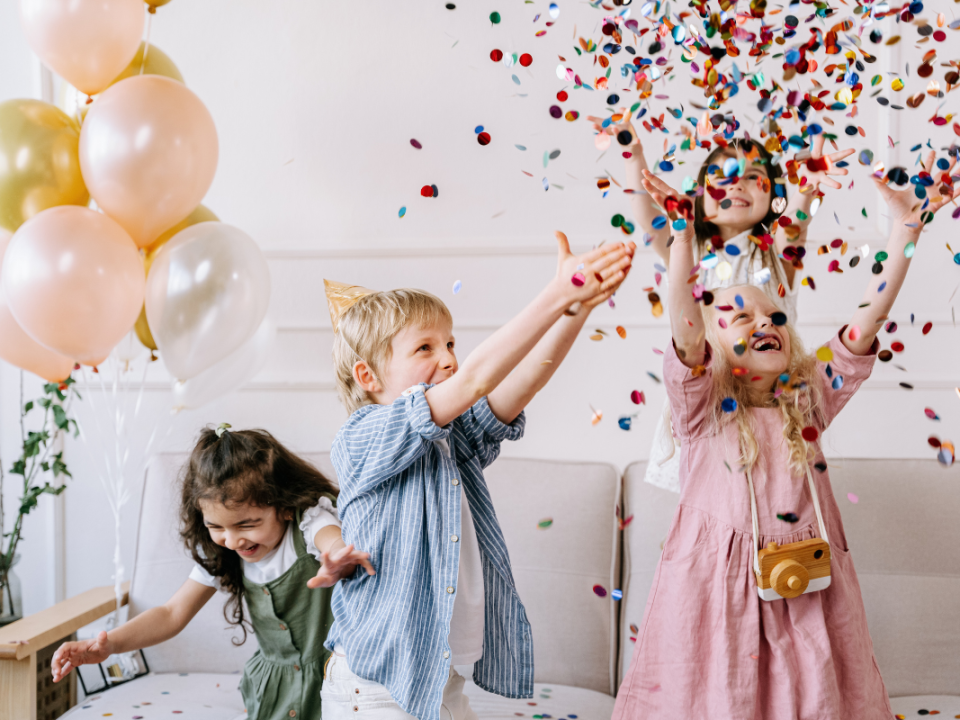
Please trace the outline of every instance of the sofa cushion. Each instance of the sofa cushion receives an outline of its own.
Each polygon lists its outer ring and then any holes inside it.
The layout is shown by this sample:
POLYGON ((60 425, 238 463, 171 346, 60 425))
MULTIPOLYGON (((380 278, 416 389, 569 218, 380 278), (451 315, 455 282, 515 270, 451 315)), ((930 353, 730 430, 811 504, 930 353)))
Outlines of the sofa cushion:
POLYGON ((925 720, 929 717, 939 715, 945 718, 953 718, 960 717, 960 695, 924 695, 922 696, 910 696, 891 698, 891 705, 896 717, 902 720, 925 720))
MULTIPOLYGON (((609 720, 613 713, 615 698, 610 695, 582 688, 552 684, 535 683, 533 699, 509 699, 489 693, 476 686, 471 680, 464 686, 464 694, 469 698, 471 706, 481 720, 516 720, 520 718, 552 718, 556 720, 609 720)), ((571 665, 579 664, 576 660, 571 659, 571 665)))
POLYGON ((532 627, 537 682, 585 688, 612 695, 616 690, 616 674, 618 602, 612 599, 611 592, 620 587, 618 527, 615 514, 620 488, 620 474, 614 466, 603 463, 558 462, 501 458, 484 471, 493 501, 506 540, 516 585, 532 627), (607 595, 599 597, 593 586, 601 586, 607 595))
POLYGON ((184 673, 152 673, 87 698, 61 717, 73 720, 91 720, 108 716, 117 718, 168 719, 175 716, 197 720, 236 720, 247 717, 239 689, 240 673, 226 674, 184 673))

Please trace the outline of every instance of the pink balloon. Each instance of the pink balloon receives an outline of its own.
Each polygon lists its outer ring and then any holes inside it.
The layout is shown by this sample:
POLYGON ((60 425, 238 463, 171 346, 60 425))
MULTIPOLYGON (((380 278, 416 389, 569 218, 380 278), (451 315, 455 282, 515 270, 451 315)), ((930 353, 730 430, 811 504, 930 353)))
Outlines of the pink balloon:
POLYGON ((124 70, 134 57, 139 47, 143 33, 144 19, 144 6, 142 0, 20 0, 20 18, 28 43, 43 63, 75 87, 89 95, 101 92, 124 70))
POLYGON ((115 222, 103 214, 77 206, 59 206, 42 211, 20 227, 7 247, 0 279, 10 310, 17 322, 30 337, 49 349, 87 364, 100 363, 132 327, 139 314, 144 298, 145 277, 139 252, 127 233, 115 222))
POLYGON ((146 247, 163 232, 188 216, 200 203, 212 183, 218 161, 218 141, 213 119, 199 98, 182 84, 163 76, 143 75, 123 80, 102 93, 85 118, 81 131, 79 152, 82 173, 88 189, 100 208, 124 228, 139 247, 146 247))
MULTIPOLYGON (((27 335, 15 320, 7 305, 1 285, 0 288, 0 358, 15 366, 33 373, 50 382, 59 382, 69 377, 75 363, 72 359, 60 355, 40 345, 27 335)), ((0 230, 0 274, 2 274, 3 260, 7 247, 12 236, 6 230, 0 230)))

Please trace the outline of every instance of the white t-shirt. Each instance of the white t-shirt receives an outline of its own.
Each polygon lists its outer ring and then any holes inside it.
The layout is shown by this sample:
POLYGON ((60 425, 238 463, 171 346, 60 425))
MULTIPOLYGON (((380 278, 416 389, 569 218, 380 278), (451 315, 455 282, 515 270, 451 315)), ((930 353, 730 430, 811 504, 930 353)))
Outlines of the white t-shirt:
POLYGON ((452 656, 451 665, 470 665, 481 659, 483 651, 485 600, 481 558, 476 531, 465 493, 461 489, 461 534, 459 538, 460 554, 457 588, 451 620, 450 631, 448 638, 452 656))
MULTIPOLYGON (((244 576, 253 583, 265 584, 277 579, 294 565, 297 556, 293 533, 295 523, 289 521, 282 542, 258 562, 243 562, 244 576)), ((321 497, 317 505, 307 509, 303 512, 299 528, 303 535, 307 551, 317 559, 321 560, 321 553, 315 544, 315 535, 323 528, 330 525, 342 527, 333 505, 327 497, 321 497)), ((219 579, 212 576, 196 564, 188 577, 201 584, 221 590, 219 579)))

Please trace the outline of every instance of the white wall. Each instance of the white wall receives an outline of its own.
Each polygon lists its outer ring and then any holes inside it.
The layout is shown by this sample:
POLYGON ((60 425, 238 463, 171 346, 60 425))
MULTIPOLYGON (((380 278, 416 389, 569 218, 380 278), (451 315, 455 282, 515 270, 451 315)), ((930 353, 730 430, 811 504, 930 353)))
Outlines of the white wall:
MULTIPOLYGON (((155 15, 150 38, 172 58, 215 117, 221 144, 220 167, 205 203, 225 221, 247 230, 268 254, 274 285, 273 310, 281 331, 271 363, 251 385, 208 407, 178 416, 163 447, 186 450, 201 425, 263 426, 300 451, 327 449, 344 417, 332 383, 329 322, 320 279, 324 277, 380 288, 416 285, 447 300, 454 316, 461 358, 525 304, 554 273, 554 229, 563 229, 579 249, 624 237, 608 223, 615 212, 630 216, 627 198, 616 190, 603 200, 595 179, 607 171, 623 183, 623 166, 615 148, 598 158, 585 115, 602 113, 607 93, 573 90, 563 107, 581 112, 579 121, 552 120, 546 111, 563 84, 555 75, 558 54, 586 80, 601 74, 571 49, 573 34, 598 38, 601 12, 584 3, 561 2, 561 16, 542 38, 533 37, 545 21, 531 22, 548 4, 503 7, 493 2, 461 3, 451 12, 440 2, 345 4, 240 0, 174 1, 155 15), (532 67, 507 69, 487 57, 493 48, 534 54, 532 67), (474 126, 483 124, 494 139, 487 148, 475 143, 474 126), (437 183, 439 199, 420 198, 419 188, 437 183), (562 153, 544 169, 543 154, 556 148, 562 153), (496 27, 486 19, 494 9, 504 16, 496 27), (424 144, 420 152, 409 146, 410 137, 424 144), (464 287, 457 296, 450 290, 457 279, 464 287)), ((527 437, 503 450, 513 456, 608 460, 622 466, 647 454, 664 390, 646 374, 661 374, 661 358, 652 351, 669 342, 667 319, 652 317, 643 288, 653 284, 653 253, 640 250, 632 278, 617 296, 617 309, 599 308, 586 329, 605 328, 609 337, 598 343, 582 337, 550 386, 530 405, 527 437), (631 432, 619 430, 616 417, 640 410, 631 432), (633 389, 645 391, 649 404, 639 409, 628 400, 633 389), (605 413, 600 425, 591 426, 591 405, 605 413), (615 325, 627 328, 627 340, 616 337, 615 325)), ((956 226, 948 216, 938 219, 925 236, 893 317, 901 326, 895 335, 907 348, 893 363, 882 364, 831 430, 828 451, 832 456, 932 458, 928 434, 960 440, 956 360, 960 346, 952 314, 960 271, 945 248, 956 226), (923 417, 928 405, 944 419, 937 424, 923 417), (925 337, 918 328, 929 319, 935 328, 925 337)), ((66 494, 62 527, 49 500, 29 521, 23 568, 27 611, 37 610, 57 598, 54 532, 61 527, 68 537, 62 574, 68 596, 111 581, 113 537, 104 497, 86 449, 71 441, 67 454, 75 478, 66 494)), ((869 262, 839 276, 825 273, 832 255, 817 257, 816 247, 837 237, 877 249, 885 238, 867 169, 853 163, 854 189, 831 193, 811 229, 807 269, 818 289, 801 289, 801 331, 811 346, 828 338, 852 313, 868 280, 869 262)), ((915 158, 901 146, 888 148, 887 134, 907 147, 932 137, 934 147, 949 144, 953 131, 927 123, 935 102, 904 112, 903 136, 899 116, 864 96, 856 122, 868 133, 851 146, 873 149, 888 166, 915 158)), ((0 99, 32 94, 34 70, 10 1, 0 6, 0 99)), ((16 372, 5 366, 0 371, 0 440, 6 466, 16 444, 16 372)), ((169 407, 163 368, 154 367, 136 443, 144 443, 149 421, 169 407)), ((651 113, 686 102, 684 116, 700 116, 688 103, 695 99, 674 49, 676 79, 664 89, 673 100, 651 100, 651 113)), ((744 87, 735 109, 745 128, 756 135, 756 95, 744 87)), ((125 517, 124 559, 129 572, 137 507, 132 503, 125 517)), ((862 75, 868 87, 871 75, 901 62, 891 51, 862 75)), ((705 153, 687 155, 673 178, 694 173, 705 153)), ((628 56, 618 54, 610 88, 620 88, 618 69, 628 56)), ((644 135, 651 157, 665 137, 644 135)), ((926 81, 911 80, 906 92, 922 91, 926 81)), ((840 134, 846 119, 833 112, 840 134)))

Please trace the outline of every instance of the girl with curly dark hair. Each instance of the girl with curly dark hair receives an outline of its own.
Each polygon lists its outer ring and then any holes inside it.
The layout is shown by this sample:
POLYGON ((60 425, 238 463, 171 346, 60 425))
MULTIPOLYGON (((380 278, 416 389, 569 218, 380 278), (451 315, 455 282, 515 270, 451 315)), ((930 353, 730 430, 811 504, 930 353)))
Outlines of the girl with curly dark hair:
POLYGON ((223 610, 226 620, 240 629, 244 643, 248 628, 256 634, 260 647, 246 665, 240 687, 250 720, 275 720, 292 717, 319 717, 323 666, 329 654, 322 646, 333 618, 330 606, 331 586, 356 572, 375 573, 367 555, 343 543, 335 507, 337 489, 330 480, 264 430, 229 431, 229 424, 203 430, 182 475, 179 535, 196 564, 185 584, 165 605, 149 609, 127 623, 92 640, 63 644, 55 654, 52 671, 57 682, 76 666, 104 661, 108 656, 158 644, 178 634, 218 590, 230 595, 223 610))

